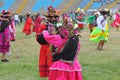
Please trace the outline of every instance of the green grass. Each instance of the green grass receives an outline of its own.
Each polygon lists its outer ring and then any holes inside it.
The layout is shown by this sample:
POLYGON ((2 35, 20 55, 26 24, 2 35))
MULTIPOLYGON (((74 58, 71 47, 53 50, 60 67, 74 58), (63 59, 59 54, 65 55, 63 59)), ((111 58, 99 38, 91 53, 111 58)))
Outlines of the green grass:
MULTIPOLYGON (((81 65, 82 65, 83 71, 82 70, 84 80, 120 80, 120 31, 118 32, 114 29, 110 27, 109 29, 110 37, 109 35, 109 40, 106 44, 105 42, 104 50, 102 51, 97 51, 96 49, 97 43, 91 42, 89 40, 89 32, 87 28, 84 29, 81 34, 83 36, 80 38, 81 48, 79 56, 79 60, 81 65)), ((35 37, 30 37, 32 38, 25 39, 25 34, 22 33, 22 31, 23 25, 16 27, 16 40, 15 42, 11 42, 11 52, 14 53, 10 56, 8 56, 8 59, 11 61, 7 63, 4 63, 0 62, 0 80, 43 80, 39 78, 38 65, 39 51, 40 47, 38 43, 36 42, 35 37), (20 56, 18 59, 17 56, 20 56)), ((32 36, 36 35, 34 34, 30 35, 32 36)), ((1 53, 0 55, 1 57, 1 53)))

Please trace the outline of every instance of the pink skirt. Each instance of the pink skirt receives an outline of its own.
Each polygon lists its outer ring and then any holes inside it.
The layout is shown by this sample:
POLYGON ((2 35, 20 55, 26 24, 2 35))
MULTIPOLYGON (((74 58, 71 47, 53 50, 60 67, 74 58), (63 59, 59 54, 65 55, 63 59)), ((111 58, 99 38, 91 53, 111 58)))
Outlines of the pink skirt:
POLYGON ((115 21, 114 20, 111 24, 112 27, 115 27, 120 26, 120 23, 119 23, 115 21))
POLYGON ((10 40, 9 36, 10 38, 9 31, 9 27, 7 27, 7 29, 6 27, 4 31, 0 33, 0 53, 4 53, 9 52, 10 46, 10 40))
POLYGON ((82 69, 81 65, 80 65, 78 60, 76 60, 75 60, 73 65, 72 63, 72 65, 61 61, 57 61, 54 63, 53 64, 50 68, 50 70, 49 79, 47 80, 82 80, 82 71, 81 73, 82 69))

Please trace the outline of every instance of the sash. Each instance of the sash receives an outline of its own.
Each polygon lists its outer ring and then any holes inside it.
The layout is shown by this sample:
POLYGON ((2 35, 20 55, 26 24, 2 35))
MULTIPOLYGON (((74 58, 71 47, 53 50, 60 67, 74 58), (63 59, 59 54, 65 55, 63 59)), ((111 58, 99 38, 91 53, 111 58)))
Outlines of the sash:
POLYGON ((0 21, 0 33, 4 31, 6 27, 7 28, 9 26, 9 22, 7 21, 0 21))

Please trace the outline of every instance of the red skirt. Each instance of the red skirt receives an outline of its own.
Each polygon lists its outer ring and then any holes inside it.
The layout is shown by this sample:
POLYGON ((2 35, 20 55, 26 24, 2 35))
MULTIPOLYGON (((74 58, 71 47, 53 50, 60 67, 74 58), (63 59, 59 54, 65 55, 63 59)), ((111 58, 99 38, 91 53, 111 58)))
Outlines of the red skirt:
POLYGON ((41 45, 39 59, 39 73, 40 77, 48 77, 49 75, 49 67, 51 66, 52 62, 52 58, 50 54, 49 47, 49 45, 41 45))
POLYGON ((29 29, 23 29, 23 33, 27 33, 25 34, 30 35, 31 34, 31 30, 29 29))
POLYGON ((114 20, 111 24, 112 27, 116 27, 120 26, 120 23, 115 21, 114 20))

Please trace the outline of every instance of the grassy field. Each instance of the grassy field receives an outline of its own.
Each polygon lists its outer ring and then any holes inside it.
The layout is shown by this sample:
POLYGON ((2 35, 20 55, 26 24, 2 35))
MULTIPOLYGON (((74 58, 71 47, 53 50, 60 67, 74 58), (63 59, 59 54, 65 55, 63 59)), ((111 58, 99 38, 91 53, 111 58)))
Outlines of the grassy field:
MULTIPOLYGON (((110 27, 109 29, 110 37, 109 35, 109 40, 106 44, 105 42, 104 50, 102 51, 97 51, 96 49, 97 43, 90 42, 89 39, 89 32, 87 28, 84 29, 81 34, 83 36, 80 38, 81 48, 79 58, 80 64, 82 65, 83 71, 82 70, 84 80, 120 80, 120 31, 117 32, 116 29, 114 29, 110 27)), ((33 37, 25 39, 25 34, 22 33, 22 31, 23 25, 16 27, 16 40, 15 42, 11 42, 11 49, 12 55, 7 57, 11 61, 7 63, 4 63, 0 62, 0 80, 43 80, 41 79, 40 79, 38 71, 38 63, 39 51, 40 47, 38 43, 36 41, 34 36, 35 34, 30 35, 33 37)), ((1 57, 1 53, 0 55, 1 57)))

